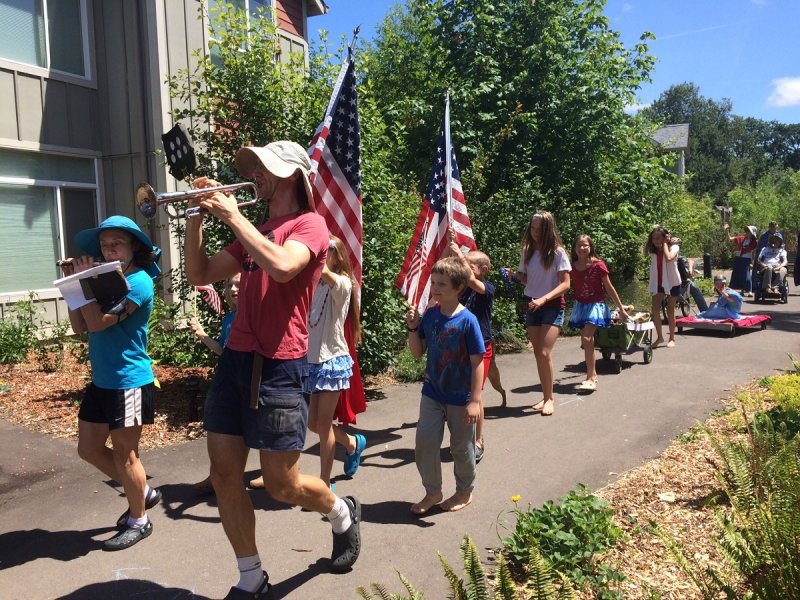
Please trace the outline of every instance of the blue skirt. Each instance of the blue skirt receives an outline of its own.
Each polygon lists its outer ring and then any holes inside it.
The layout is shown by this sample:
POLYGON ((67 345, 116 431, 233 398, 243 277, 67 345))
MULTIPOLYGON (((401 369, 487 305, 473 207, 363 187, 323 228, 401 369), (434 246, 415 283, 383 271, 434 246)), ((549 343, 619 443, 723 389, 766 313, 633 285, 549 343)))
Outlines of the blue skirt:
POLYGON ((611 316, 609 308, 605 302, 601 302, 585 304, 576 301, 573 306, 569 322, 569 326, 574 329, 581 329, 587 323, 595 325, 599 327, 606 328, 610 326, 611 322, 611 316))
POLYGON ((752 292, 752 272, 750 267, 751 261, 749 257, 735 256, 734 260, 730 283, 730 288, 747 292, 752 292))
POLYGON ((353 360, 349 355, 345 355, 332 358, 320 364, 309 364, 309 375, 306 381, 306 392, 313 393, 324 391, 341 391, 350 387, 350 379, 352 375, 353 360))

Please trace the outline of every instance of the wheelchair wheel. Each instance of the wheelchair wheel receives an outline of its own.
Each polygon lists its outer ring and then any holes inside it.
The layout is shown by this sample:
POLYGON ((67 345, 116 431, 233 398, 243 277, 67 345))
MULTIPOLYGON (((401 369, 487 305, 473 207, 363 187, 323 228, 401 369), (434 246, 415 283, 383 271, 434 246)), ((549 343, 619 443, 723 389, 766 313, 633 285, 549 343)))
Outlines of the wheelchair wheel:
POLYGON ((681 298, 678 301, 680 311, 683 317, 689 316, 690 312, 690 300, 681 298))

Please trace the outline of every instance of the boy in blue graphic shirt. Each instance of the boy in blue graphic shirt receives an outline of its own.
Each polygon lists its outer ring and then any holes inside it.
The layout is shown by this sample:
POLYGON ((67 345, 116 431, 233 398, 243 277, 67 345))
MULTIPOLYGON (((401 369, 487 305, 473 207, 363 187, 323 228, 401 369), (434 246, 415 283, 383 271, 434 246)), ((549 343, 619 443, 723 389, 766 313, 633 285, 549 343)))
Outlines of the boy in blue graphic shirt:
POLYGON ((425 491, 425 497, 410 508, 414 515, 423 515, 436 505, 448 512, 460 510, 471 503, 475 477, 475 454, 474 441, 475 429, 480 413, 485 348, 479 324, 475 316, 459 302, 459 295, 464 291, 471 277, 470 267, 460 258, 451 257, 438 260, 431 272, 431 299, 435 304, 421 318, 416 306, 407 311, 408 345, 413 357, 419 358, 427 351, 426 367, 416 434, 415 458, 425 491), (450 435, 450 444, 457 490, 451 497, 443 501, 440 451, 446 422, 450 435))

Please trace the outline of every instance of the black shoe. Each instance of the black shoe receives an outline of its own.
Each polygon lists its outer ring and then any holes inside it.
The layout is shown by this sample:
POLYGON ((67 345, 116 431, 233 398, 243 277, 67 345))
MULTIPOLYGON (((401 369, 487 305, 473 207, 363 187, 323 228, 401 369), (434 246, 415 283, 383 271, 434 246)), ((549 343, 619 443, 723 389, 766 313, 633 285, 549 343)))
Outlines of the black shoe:
POLYGON ((122 550, 134 545, 151 534, 153 526, 149 520, 142 528, 128 528, 122 531, 115 536, 107 540, 103 544, 103 550, 110 551, 122 550))
POLYGON ((475 459, 476 464, 478 464, 484 456, 485 448, 482 446, 475 445, 474 453, 475 459))
MULTIPOLYGON (((157 488, 151 488, 145 500, 145 509, 150 509, 156 506, 162 498, 162 492, 157 488)), ((127 528, 127 521, 130 514, 130 509, 127 509, 118 519, 116 524, 118 529, 121 530, 127 528)))
POLYGON ((236 587, 232 587, 226 596, 224 600, 271 600, 273 597, 271 593, 271 587, 266 571, 262 571, 264 577, 264 581, 255 592, 248 592, 236 587))
POLYGON ((360 524, 361 520, 361 506, 359 500, 351 495, 343 498, 349 509, 352 522, 349 528, 344 532, 338 534, 333 532, 333 549, 331 557, 331 571, 338 573, 345 572, 351 569, 358 558, 361 548, 360 524))

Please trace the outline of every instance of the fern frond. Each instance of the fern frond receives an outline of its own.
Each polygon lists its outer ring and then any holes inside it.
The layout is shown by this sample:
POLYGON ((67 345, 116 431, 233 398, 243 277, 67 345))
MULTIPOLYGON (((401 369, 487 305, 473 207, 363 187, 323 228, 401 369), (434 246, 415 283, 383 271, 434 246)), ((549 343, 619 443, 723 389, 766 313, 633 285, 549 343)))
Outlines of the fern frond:
POLYGON ((557 571, 557 574, 560 579, 561 583, 561 592, 559 596, 560 600, 579 600, 578 594, 569 578, 565 575, 559 571, 557 571))
POLYGON ((528 570, 528 576, 525 585, 526 591, 530 592, 529 600, 554 600, 556 597, 555 589, 553 583, 553 576, 552 569, 547 561, 542 555, 533 537, 530 542, 527 568, 528 570))
POLYGON ((452 592, 450 596, 451 600, 469 600, 463 581, 456 574, 447 562, 441 552, 437 551, 437 553, 445 573, 445 575, 448 580, 452 592))
POLYGON ((461 552, 464 560, 465 572, 467 583, 467 588, 469 600, 489 600, 489 588, 485 573, 480 558, 480 554, 474 542, 469 535, 465 535, 460 546, 461 552))
POLYGON ((496 583, 494 594, 494 600, 520 600, 516 590, 516 586, 504 555, 501 553, 498 561, 498 565, 495 573, 496 583))
POLYGON ((424 595, 421 593, 416 591, 409 581, 400 571, 396 571, 400 580, 410 595, 408 600, 424 600, 424 595))

